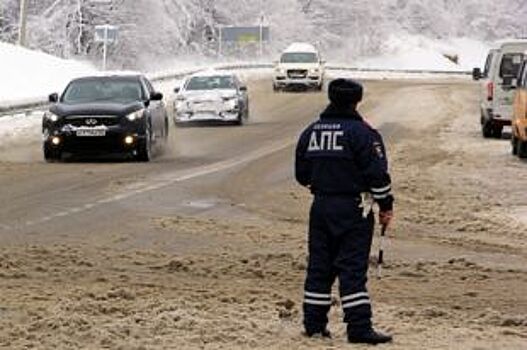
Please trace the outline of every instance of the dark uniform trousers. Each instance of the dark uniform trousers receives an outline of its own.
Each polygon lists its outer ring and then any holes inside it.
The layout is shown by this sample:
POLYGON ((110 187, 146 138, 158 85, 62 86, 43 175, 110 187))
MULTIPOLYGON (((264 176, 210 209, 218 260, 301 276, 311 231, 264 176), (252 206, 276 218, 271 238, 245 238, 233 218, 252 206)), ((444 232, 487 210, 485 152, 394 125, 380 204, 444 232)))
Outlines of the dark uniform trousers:
POLYGON ((368 264, 372 241, 374 221, 372 212, 364 219, 360 198, 350 196, 326 195, 315 195, 310 214, 309 229, 309 259, 304 298, 304 323, 306 330, 316 332, 324 330, 328 322, 328 313, 332 304, 331 291, 334 281, 338 276, 342 307, 344 312, 344 322, 354 329, 366 329, 370 327, 372 314, 370 299, 366 288, 368 264))

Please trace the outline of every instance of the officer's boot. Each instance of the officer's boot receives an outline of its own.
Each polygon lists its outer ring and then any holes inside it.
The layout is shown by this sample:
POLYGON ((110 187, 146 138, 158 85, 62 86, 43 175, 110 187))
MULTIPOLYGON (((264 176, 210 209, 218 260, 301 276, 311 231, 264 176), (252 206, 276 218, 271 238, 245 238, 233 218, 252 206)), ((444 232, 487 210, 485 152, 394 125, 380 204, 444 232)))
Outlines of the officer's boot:
POLYGON ((312 337, 331 338, 332 338, 330 331, 325 327, 319 328, 320 327, 315 328, 311 327, 307 327, 306 326, 304 335, 310 338, 312 337))
POLYGON ((356 343, 373 344, 373 345, 391 342, 393 340, 392 336, 381 333, 376 331, 371 327, 366 328, 362 329, 354 329, 348 324, 347 330, 348 338, 349 343, 356 343))

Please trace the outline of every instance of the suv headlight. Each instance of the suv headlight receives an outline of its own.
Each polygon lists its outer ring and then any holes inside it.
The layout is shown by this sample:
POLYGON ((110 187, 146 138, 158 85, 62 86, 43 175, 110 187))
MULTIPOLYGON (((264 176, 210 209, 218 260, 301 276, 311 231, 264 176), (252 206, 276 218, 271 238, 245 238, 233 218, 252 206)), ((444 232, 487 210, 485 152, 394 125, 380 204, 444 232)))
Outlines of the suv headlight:
POLYGON ((46 120, 54 123, 58 121, 60 117, 53 113, 48 111, 44 113, 44 119, 46 120))
POLYGON ((143 118, 144 113, 144 109, 140 109, 140 110, 133 112, 127 115, 126 117, 129 121, 133 121, 132 122, 140 119, 143 118))
POLYGON ((313 74, 317 74, 321 71, 320 70, 319 68, 312 68, 311 70, 310 68, 310 73, 313 74))
POLYGON ((281 74, 285 74, 285 69, 278 67, 276 67, 275 70, 276 73, 281 74))

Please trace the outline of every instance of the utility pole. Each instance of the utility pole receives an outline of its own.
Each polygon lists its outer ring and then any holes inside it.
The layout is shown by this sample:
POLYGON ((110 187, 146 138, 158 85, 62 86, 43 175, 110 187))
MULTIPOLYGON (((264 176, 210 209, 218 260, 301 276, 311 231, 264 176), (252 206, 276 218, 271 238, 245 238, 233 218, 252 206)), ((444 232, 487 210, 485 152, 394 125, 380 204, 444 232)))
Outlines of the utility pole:
POLYGON ((27 13, 27 0, 20 0, 20 7, 19 22, 19 26, 18 45, 21 46, 26 46, 26 35, 27 13))
POLYGON ((264 16, 263 11, 261 14, 259 28, 259 57, 262 58, 264 50, 264 46, 263 39, 264 41, 263 32, 264 20, 264 16))
POLYGON ((221 58, 223 53, 223 26, 218 26, 219 33, 218 38, 218 57, 221 58))
POLYGON ((82 4, 82 0, 78 0, 78 13, 79 27, 79 31, 77 39, 77 53, 78 55, 82 55, 82 46, 83 26, 83 19, 82 4))
POLYGON ((4 23, 4 8, 3 1, 0 1, 0 35, 3 31, 4 23))
POLYGON ((264 49, 263 45, 263 35, 264 17, 265 19, 264 10, 264 1, 260 0, 260 12, 259 31, 259 55, 260 59, 262 58, 264 49))
POLYGON ((107 24, 104 28, 104 35, 103 54, 103 71, 106 71, 107 63, 107 55, 108 37, 108 26, 107 24))

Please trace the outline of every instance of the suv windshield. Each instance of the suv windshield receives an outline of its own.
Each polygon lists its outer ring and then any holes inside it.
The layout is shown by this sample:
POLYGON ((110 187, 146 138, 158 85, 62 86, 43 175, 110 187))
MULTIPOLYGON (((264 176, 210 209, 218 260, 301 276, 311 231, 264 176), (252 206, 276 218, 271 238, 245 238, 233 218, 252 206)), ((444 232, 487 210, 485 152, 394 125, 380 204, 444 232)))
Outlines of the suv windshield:
POLYGON ((62 99, 63 103, 71 104, 97 102, 107 102, 126 103, 143 100, 143 91, 139 80, 107 78, 95 78, 91 79, 84 79, 71 82, 64 93, 62 99))
POLYGON ((202 77, 195 77, 191 78, 186 87, 186 90, 203 90, 226 89, 235 89, 234 79, 230 76, 206 76, 202 77))
POLYGON ((290 52, 288 53, 284 53, 281 58, 281 62, 284 63, 316 63, 317 61, 317 55, 314 53, 306 53, 298 52, 292 53, 294 52, 290 52))
POLYGON ((500 72, 500 78, 516 78, 519 72, 522 63, 524 59, 524 55, 521 53, 508 53, 503 55, 501 63, 500 72))

